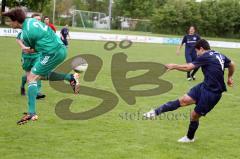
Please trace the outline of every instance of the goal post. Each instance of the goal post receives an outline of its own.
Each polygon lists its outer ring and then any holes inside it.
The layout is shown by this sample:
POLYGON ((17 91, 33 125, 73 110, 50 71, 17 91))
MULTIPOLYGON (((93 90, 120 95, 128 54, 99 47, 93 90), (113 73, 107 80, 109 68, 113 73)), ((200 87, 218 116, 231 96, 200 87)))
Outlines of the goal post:
POLYGON ((72 19, 72 26, 75 27, 91 28, 102 29, 107 29, 109 26, 109 21, 107 15, 105 13, 97 12, 88 11, 80 10, 73 10, 72 13, 73 14, 72 19))

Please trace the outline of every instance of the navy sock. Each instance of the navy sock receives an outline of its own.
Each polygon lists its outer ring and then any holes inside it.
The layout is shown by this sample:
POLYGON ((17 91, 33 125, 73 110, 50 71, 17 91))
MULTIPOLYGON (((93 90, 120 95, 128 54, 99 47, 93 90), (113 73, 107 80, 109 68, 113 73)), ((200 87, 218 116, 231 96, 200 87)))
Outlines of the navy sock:
POLYGON ((24 75, 23 74, 21 84, 21 88, 24 88, 27 81, 27 77, 28 76, 24 75))
POLYGON ((176 101, 171 101, 167 103, 165 103, 165 104, 160 106, 159 108, 155 109, 155 113, 158 115, 162 113, 175 110, 179 108, 180 106, 180 101, 178 100, 174 100, 176 101))
POLYGON ((199 125, 199 121, 190 121, 189 127, 188 131, 187 136, 189 139, 193 139, 196 131, 197 130, 199 125))
POLYGON ((191 74, 192 77, 195 75, 199 68, 199 67, 195 69, 194 69, 191 74))
POLYGON ((187 72, 187 78, 190 78, 190 72, 187 72))

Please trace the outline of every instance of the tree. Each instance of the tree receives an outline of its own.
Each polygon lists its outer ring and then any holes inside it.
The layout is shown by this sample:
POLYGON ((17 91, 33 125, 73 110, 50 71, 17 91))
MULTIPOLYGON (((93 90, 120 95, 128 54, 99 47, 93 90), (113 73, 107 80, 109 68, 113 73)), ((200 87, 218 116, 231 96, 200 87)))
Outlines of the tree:
POLYGON ((87 10, 87 4, 82 1, 84 0, 73 0, 73 7, 77 10, 87 10))
POLYGON ((70 12, 69 12, 73 5, 73 1, 71 0, 58 0, 56 6, 56 17, 59 25, 65 25, 70 23, 69 18, 65 18, 67 17, 63 18, 60 16, 65 15, 69 16, 70 14, 70 12))
POLYGON ((34 11, 38 12, 42 12, 45 6, 49 3, 51 3, 51 1, 45 0, 36 0, 38 1, 34 0, 8 0, 6 4, 7 6, 11 8, 14 7, 19 6, 23 6, 28 8, 34 11))
POLYGON ((154 7, 154 0, 116 0, 114 1, 115 5, 115 9, 114 7, 115 12, 113 13, 118 16, 122 16, 134 18, 140 18, 142 19, 151 17, 153 13, 154 7))
POLYGON ((155 8, 158 8, 162 6, 167 3, 168 0, 155 0, 155 8))
POLYGON ((86 0, 87 4, 87 10, 90 11, 102 12, 106 13, 108 12, 109 0, 86 0))
MULTIPOLYGON (((2 0, 1 9, 1 13, 5 12, 6 2, 6 0, 2 0)), ((4 16, 1 16, 1 24, 4 25, 5 25, 5 20, 4 16)))

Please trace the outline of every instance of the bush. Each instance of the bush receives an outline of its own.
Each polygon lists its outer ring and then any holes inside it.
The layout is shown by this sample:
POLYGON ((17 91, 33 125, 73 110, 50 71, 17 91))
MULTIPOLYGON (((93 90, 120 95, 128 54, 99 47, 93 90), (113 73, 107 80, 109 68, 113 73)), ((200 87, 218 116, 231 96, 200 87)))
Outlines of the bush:
POLYGON ((199 3, 194 1, 184 0, 171 0, 164 5, 154 11, 154 13, 152 17, 153 31, 158 33, 177 34, 183 34, 190 25, 196 25, 199 31, 202 36, 209 36, 232 37, 240 37, 240 4, 238 0, 206 0, 199 3))

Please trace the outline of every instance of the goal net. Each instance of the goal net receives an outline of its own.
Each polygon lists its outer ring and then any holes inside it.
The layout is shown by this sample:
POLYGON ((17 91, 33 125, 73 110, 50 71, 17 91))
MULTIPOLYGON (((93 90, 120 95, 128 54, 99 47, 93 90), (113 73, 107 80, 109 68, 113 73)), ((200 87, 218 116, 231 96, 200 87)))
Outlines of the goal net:
POLYGON ((97 12, 88 11, 80 10, 73 10, 72 25, 74 27, 92 28, 99 29, 108 29, 109 27, 109 18, 105 13, 97 12))

